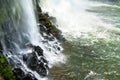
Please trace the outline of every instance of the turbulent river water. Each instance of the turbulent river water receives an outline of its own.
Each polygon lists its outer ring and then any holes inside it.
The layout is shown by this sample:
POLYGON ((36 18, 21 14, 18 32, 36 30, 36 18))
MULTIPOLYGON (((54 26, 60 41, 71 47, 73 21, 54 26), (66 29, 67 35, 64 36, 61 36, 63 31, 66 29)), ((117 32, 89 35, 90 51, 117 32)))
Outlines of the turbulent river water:
POLYGON ((54 80, 119 80, 120 78, 120 28, 120 22, 119 24, 120 18, 120 5, 119 1, 115 0, 44 0, 41 5, 44 12, 48 12, 52 16, 56 17, 57 21, 58 27, 62 32, 63 34, 66 39, 66 41, 63 46, 64 46, 64 52, 68 57, 68 61, 66 64, 62 65, 59 67, 54 67, 51 71, 50 73, 54 80))

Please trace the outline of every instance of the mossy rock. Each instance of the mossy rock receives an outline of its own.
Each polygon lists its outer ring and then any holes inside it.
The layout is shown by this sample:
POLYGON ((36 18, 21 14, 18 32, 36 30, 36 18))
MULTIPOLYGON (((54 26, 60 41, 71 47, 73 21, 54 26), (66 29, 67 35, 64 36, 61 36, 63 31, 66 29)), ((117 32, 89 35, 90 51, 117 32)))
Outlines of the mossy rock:
POLYGON ((5 80, 15 80, 15 78, 13 74, 12 70, 8 63, 7 59, 1 54, 3 53, 0 53, 0 74, 4 79, 5 80))
POLYGON ((58 29, 56 25, 53 24, 56 24, 56 18, 51 16, 50 17, 48 13, 43 13, 40 7, 37 5, 37 9, 38 13, 37 12, 38 16, 38 19, 41 25, 40 24, 40 29, 41 33, 44 32, 49 35, 51 34, 59 40, 62 41, 62 39, 64 39, 62 35, 60 30, 58 29), (45 25, 45 29, 44 27, 45 25), (40 9, 40 10, 39 11, 39 9, 40 9))

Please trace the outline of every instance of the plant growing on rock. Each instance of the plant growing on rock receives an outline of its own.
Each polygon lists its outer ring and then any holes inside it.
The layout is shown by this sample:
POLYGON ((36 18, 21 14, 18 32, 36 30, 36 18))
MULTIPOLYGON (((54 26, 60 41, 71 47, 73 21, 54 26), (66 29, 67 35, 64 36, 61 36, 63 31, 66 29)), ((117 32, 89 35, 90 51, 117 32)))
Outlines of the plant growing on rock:
POLYGON ((6 80, 15 80, 15 76, 14 78, 12 70, 8 63, 6 58, 3 56, 1 52, 0 53, 0 75, 6 80))

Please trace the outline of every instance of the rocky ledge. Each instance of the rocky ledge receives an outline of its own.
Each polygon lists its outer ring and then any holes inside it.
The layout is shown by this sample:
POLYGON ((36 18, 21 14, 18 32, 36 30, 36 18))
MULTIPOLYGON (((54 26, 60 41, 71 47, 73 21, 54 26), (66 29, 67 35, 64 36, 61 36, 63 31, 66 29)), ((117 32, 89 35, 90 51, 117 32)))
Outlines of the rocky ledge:
MULTIPOLYGON (((8 58, 9 60, 9 64, 8 64, 7 59, 2 57, 0 55, 0 65, 3 65, 1 66, 0 67, 0 80, 28 80, 37 80, 34 75, 30 72, 29 71, 25 71, 25 69, 24 69, 22 65, 21 67, 21 62, 15 58, 13 57, 15 56, 8 58), (10 65, 9 67, 8 65, 10 64, 12 67, 12 71, 11 69, 10 65), (2 69, 4 69, 5 68, 5 73, 2 69), (6 65, 8 66, 7 68, 5 67, 6 65), (4 62, 5 61, 4 65, 2 62, 4 62), (1 72, 3 71, 3 73, 1 72), (8 71, 8 75, 7 73, 8 71), (15 78, 14 76, 15 74, 15 78)), ((48 69, 49 71, 48 62, 44 56, 43 49, 41 49, 41 47, 30 44, 26 46, 32 48, 32 52, 27 54, 20 55, 20 58, 22 58, 24 62, 27 66, 27 67, 33 71, 37 72, 41 77, 44 77, 48 75, 48 69)), ((39 22, 37 22, 41 24, 39 26, 40 30, 40 34, 48 41, 54 41, 55 39, 55 38, 60 41, 64 41, 65 40, 61 34, 61 31, 59 29, 58 30, 54 24, 56 20, 55 18, 48 15, 48 13, 46 13, 42 12, 42 11, 39 5, 37 4, 36 3, 37 13, 36 12, 37 16, 39 22)), ((2 45, 0 45, 0 50, 2 50, 2 45)), ((11 43, 7 43, 10 41, 6 42, 8 46, 11 43)), ((60 50, 59 46, 58 48, 57 46, 57 50, 60 50)), ((18 53, 13 53, 16 54, 18 53)))
POLYGON ((37 15, 38 19, 39 23, 40 23, 39 28, 40 28, 40 32, 42 35, 44 37, 49 40, 52 40, 53 37, 49 37, 44 35, 45 32, 47 35, 51 35, 51 34, 60 41, 65 41, 65 39, 61 33, 61 32, 57 27, 57 25, 55 25, 56 23, 57 22, 55 17, 49 16, 49 14, 48 13, 44 13, 39 5, 37 3, 36 7, 37 9, 37 13, 38 17, 37 15))
MULTIPOLYGON (((48 71, 49 67, 48 66, 48 62, 45 58, 43 54, 43 50, 38 46, 35 46, 31 44, 27 45, 27 46, 32 48, 33 50, 31 53, 25 54, 22 55, 22 58, 24 62, 27 66, 27 67, 33 71, 35 71, 42 77, 44 77, 48 75, 48 71)), ((15 62, 14 57, 13 58, 9 58, 9 61, 11 65, 13 68, 13 72, 16 77, 16 80, 37 80, 35 77, 35 75, 28 71, 25 71, 25 70, 21 64, 21 62, 17 61, 17 63, 15 62)))

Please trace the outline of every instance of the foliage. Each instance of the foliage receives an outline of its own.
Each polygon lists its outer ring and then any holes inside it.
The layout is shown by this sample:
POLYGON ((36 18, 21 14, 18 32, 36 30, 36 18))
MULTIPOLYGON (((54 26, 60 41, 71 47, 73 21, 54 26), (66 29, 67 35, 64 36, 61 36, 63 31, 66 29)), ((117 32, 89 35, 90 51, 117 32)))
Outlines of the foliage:
POLYGON ((6 58, 0 53, 0 75, 4 77, 5 80, 15 80, 15 76, 14 78, 13 73, 10 66, 9 65, 6 58))

